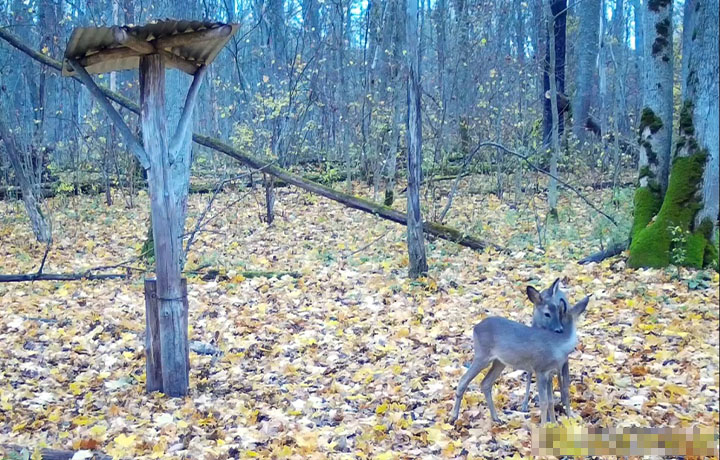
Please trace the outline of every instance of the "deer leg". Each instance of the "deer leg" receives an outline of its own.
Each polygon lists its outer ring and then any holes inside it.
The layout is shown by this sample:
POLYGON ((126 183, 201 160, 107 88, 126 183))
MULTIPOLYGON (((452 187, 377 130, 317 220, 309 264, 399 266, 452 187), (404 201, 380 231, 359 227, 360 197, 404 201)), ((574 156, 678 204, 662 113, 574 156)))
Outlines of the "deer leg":
POLYGON ((532 375, 530 372, 526 372, 525 377, 526 375, 526 386, 525 395, 523 400, 521 409, 524 413, 528 411, 528 407, 530 396, 531 385, 532 379, 532 375))
POLYGON ((555 407, 553 389, 553 379, 552 374, 548 380, 546 388, 548 405, 547 408, 548 412, 547 417, 551 423, 556 423, 555 411, 555 407))
POLYGON ((548 393, 547 389, 548 383, 548 376, 541 373, 536 373, 537 385, 537 389, 541 414, 541 425, 543 425, 547 422, 548 406, 548 393))
POLYGON ((484 378, 481 384, 481 388, 485 396, 491 413, 491 417, 494 422, 500 423, 501 421, 497 415, 492 398, 492 387, 494 382, 506 366, 498 360, 494 360, 490 369, 484 378))
POLYGON ((478 354, 477 351, 469 368, 461 378, 456 393, 456 397, 454 407, 452 411, 450 420, 452 424, 457 420, 463 396, 469 384, 478 374, 481 371, 488 365, 489 359, 483 354, 478 354))
POLYGON ((569 391, 570 378, 569 373, 569 361, 566 361, 562 367, 561 373, 559 376, 559 380, 561 395, 562 402, 565 408, 566 416, 572 418, 573 416, 570 400, 569 391))

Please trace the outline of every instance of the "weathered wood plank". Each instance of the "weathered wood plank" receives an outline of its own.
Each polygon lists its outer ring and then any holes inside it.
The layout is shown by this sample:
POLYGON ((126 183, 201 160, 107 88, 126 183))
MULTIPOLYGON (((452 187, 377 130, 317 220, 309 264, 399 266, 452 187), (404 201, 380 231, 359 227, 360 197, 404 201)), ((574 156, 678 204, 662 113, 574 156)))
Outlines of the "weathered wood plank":
POLYGON ((162 391, 162 363, 160 349, 161 344, 160 337, 160 329, 158 313, 156 283, 156 279, 146 279, 144 283, 145 301, 146 334, 145 338, 146 360, 146 392, 162 391))
POLYGON ((162 392, 170 396, 183 396, 187 394, 189 382, 187 322, 182 295, 181 267, 183 258, 182 238, 183 211, 179 206, 182 201, 181 193, 187 194, 187 190, 177 190, 173 185, 181 171, 172 167, 168 147, 165 104, 165 73, 164 58, 157 54, 142 56, 140 63, 141 120, 144 145, 150 162, 148 177, 153 236, 156 261, 156 286, 159 322, 159 335, 162 373, 162 392))

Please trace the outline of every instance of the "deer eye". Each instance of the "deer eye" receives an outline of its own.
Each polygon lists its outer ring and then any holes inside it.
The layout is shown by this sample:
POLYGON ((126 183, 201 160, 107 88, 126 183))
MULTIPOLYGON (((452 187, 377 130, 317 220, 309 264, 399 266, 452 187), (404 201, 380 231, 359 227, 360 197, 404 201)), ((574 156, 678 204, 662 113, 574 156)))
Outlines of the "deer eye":
POLYGON ((545 317, 549 318, 551 317, 550 313, 546 312, 544 313, 545 317))

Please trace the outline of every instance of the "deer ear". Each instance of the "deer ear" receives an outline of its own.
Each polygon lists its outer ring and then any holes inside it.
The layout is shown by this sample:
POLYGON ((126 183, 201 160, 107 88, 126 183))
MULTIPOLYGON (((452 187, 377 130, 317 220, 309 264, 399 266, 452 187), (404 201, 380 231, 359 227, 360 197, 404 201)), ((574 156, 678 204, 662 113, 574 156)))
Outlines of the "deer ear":
POLYGON ((537 305, 541 303, 542 302, 540 293, 533 287, 531 286, 527 286, 526 291, 528 298, 530 299, 533 304, 537 305))
POLYGON ((557 278, 553 283, 550 288, 551 295, 554 297, 559 289, 560 283, 560 278, 557 278))
POLYGON ((576 318, 580 316, 585 311, 587 306, 589 302, 590 296, 588 295, 580 301, 573 306, 571 310, 571 315, 576 318))

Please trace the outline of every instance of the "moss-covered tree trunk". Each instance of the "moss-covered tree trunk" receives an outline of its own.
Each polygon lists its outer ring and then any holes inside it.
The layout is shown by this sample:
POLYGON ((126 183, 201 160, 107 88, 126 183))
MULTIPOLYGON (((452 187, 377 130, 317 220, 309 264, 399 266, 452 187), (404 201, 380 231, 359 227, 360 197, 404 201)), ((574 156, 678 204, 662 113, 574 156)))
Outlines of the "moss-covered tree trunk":
POLYGON ((671 136, 673 112, 672 103, 673 69, 672 24, 671 20, 672 4, 671 0, 648 0, 644 2, 643 25, 645 36, 643 52, 644 68, 643 85, 643 110, 638 128, 639 140, 639 185, 634 197, 634 218, 631 234, 633 240, 639 232, 647 226, 660 209, 667 186, 671 145, 671 136))
POLYGON ((691 0, 686 6, 686 24, 694 24, 695 31, 691 34, 692 43, 685 45, 683 59, 688 60, 686 78, 683 87, 683 106, 681 111, 677 140, 668 187, 661 207, 654 221, 648 226, 638 229, 631 242, 629 264, 634 267, 663 267, 671 263, 695 267, 711 265, 717 266, 717 252, 712 242, 718 215, 717 199, 718 169, 717 163, 718 153, 718 0, 691 0))
POLYGON ((700 147, 706 150, 708 156, 703 179, 701 208, 695 218, 695 227, 712 224, 711 239, 715 241, 720 207, 719 155, 720 145, 718 126, 720 125, 718 104, 719 96, 718 84, 719 78, 719 47, 718 43, 720 7, 718 0, 686 0, 685 15, 691 21, 685 25, 689 30, 688 36, 689 40, 688 46, 684 46, 684 53, 688 61, 688 73, 686 77, 687 97, 695 101, 693 117, 695 124, 695 136, 700 147))

